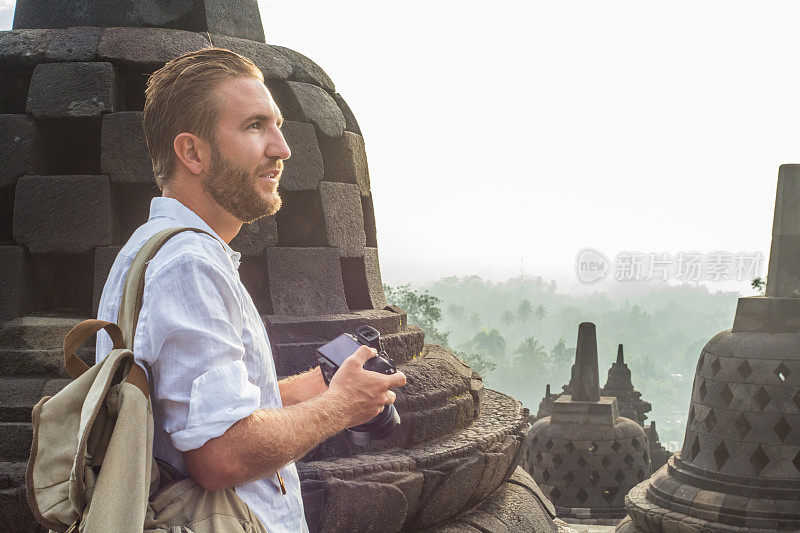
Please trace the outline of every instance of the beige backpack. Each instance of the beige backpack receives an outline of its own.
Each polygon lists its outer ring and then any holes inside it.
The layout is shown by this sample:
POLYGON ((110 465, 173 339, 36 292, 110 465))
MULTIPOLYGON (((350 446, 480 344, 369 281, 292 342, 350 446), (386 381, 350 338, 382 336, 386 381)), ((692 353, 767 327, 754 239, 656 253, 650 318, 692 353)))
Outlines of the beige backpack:
POLYGON ((133 340, 144 290, 144 274, 147 264, 166 241, 175 234, 189 230, 208 233, 194 228, 172 228, 160 232, 147 241, 134 259, 126 278, 117 324, 98 320, 85 320, 70 331, 64 339, 64 358, 67 371, 75 380, 54 396, 44 398, 32 409, 33 439, 26 474, 27 500, 38 522, 53 531, 109 532, 185 532, 202 533, 238 531, 266 533, 266 529, 231 488, 210 493, 189 477, 182 477, 168 465, 154 460, 152 453, 154 423, 146 374, 134 361, 133 340), (113 351, 101 362, 89 368, 74 352, 101 329, 106 329, 113 342, 113 351))

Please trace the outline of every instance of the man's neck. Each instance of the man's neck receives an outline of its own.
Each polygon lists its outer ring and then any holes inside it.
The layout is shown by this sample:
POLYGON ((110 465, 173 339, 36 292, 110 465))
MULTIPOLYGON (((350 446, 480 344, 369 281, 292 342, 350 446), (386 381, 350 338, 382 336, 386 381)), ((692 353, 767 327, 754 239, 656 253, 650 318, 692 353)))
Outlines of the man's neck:
POLYGON ((207 192, 195 190, 188 191, 176 186, 166 186, 161 196, 175 199, 198 215, 224 242, 229 244, 232 239, 237 235, 241 228, 242 222, 223 209, 207 192))

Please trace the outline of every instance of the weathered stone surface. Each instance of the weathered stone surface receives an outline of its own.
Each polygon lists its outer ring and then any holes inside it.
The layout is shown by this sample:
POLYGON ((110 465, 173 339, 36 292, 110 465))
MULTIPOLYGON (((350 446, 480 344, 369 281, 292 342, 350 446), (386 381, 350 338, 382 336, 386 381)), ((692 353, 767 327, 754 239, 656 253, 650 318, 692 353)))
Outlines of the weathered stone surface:
POLYGON ((154 183, 154 178, 151 159, 147 149, 142 123, 142 113, 137 111, 105 114, 103 118, 101 136, 101 167, 102 173, 109 176, 112 182, 127 182, 154 183))
POLYGON ((277 228, 274 215, 267 217, 263 217, 251 223, 245 223, 237 235, 230 243, 231 248, 245 255, 250 256, 261 255, 267 248, 275 246, 278 240, 277 228))
POLYGON ((27 102, 27 111, 37 118, 91 117, 118 110, 119 105, 119 92, 116 86, 116 79, 114 69, 110 63, 98 62, 72 62, 68 63, 46 63, 37 65, 32 75, 27 102))
POLYGON ((355 116, 347 103, 339 93, 334 93, 333 97, 342 112, 346 122, 345 130, 360 135, 362 134, 355 116))
POLYGON ((391 334, 400 331, 402 323, 407 320, 405 312, 397 312, 391 309, 382 309, 378 310, 364 310, 333 315, 317 315, 308 317, 280 315, 266 315, 262 317, 269 334, 270 340, 274 343, 294 343, 314 341, 325 342, 334 338, 344 332, 354 332, 360 325, 369 325, 375 328, 383 335, 391 334))
POLYGON ((334 314, 348 311, 344 291, 338 255, 334 248, 279 248, 267 248, 266 254, 270 296, 274 313, 293 315, 334 314))
POLYGON ((26 460, 29 454, 32 435, 31 425, 29 423, 15 422, 0 422, 0 456, 15 461, 26 460))
POLYGON ((50 42, 45 55, 46 62, 72 61, 91 61, 95 59, 97 46, 103 29, 100 27, 85 26, 81 27, 72 27, 55 31, 53 38, 50 42))
POLYGON ((212 32, 264 42, 264 34, 256 0, 210 0, 196 1, 182 0, 166 3, 155 0, 123 0, 99 3, 91 0, 63 0, 44 3, 33 0, 18 0, 14 18, 14 28, 64 28, 76 26, 167 28, 183 29, 193 32, 212 32))
POLYGON ((213 46, 228 49, 250 59, 261 70, 269 89, 269 80, 283 80, 288 79, 293 70, 292 64, 284 54, 276 50, 274 46, 248 39, 243 39, 212 33, 210 37, 213 46))
POLYGON ((0 246, 0 321, 9 320, 21 316, 26 313, 30 305, 28 300, 28 286, 29 280, 27 260, 24 248, 16 246, 0 246))
POLYGON ((50 380, 46 378, 20 378, 0 377, 0 422, 29 422, 31 418, 31 410, 43 395, 44 386, 50 380))
POLYGON ((383 290, 378 260, 378 253, 376 248, 364 248, 364 257, 342 257, 342 270, 348 304, 351 310, 364 309, 383 309, 388 305, 383 290))
POLYGON ((32 169, 32 160, 34 137, 34 123, 27 115, 13 114, 2 114, 0 118, 0 187, 14 186, 18 176, 30 173, 32 169))
POLYGON ((0 245, 13 244, 13 215, 14 187, 0 187, 0 245))
POLYGON ((275 50, 285 55, 294 68, 290 79, 318 86, 329 91, 334 91, 335 89, 333 82, 327 74, 323 71, 321 67, 304 55, 298 52, 285 47, 272 45, 275 50))
POLYGON ((35 65, 45 60, 45 55, 51 41, 56 34, 55 30, 45 29, 17 29, 13 30, 0 32, 0 65, 35 65))
POLYGON ((17 181, 14 217, 14 236, 17 242, 26 246, 33 253, 87 253, 97 246, 107 246, 111 244, 112 219, 109 181, 107 176, 23 176, 17 181))
POLYGON ((363 225, 363 216, 358 188, 351 184, 320 182, 319 187, 323 217, 328 244, 337 248, 341 257, 356 257, 363 256, 366 243, 366 237, 363 225))
POLYGON ((202 34, 174 29, 125 27, 105 28, 98 45, 97 54, 100 59, 125 63, 130 63, 151 68, 159 68, 172 59, 185 53, 209 47, 211 45, 202 34))
POLYGON ((571 382, 572 388, 572 399, 578 401, 595 402, 600 399, 599 386, 599 378, 597 362, 596 332, 594 324, 586 322, 579 325, 576 353, 576 361, 573 367, 573 374, 571 382))
POLYGON ((290 159, 286 160, 280 183, 281 190, 315 190, 324 175, 322 155, 319 148, 314 128, 311 124, 291 121, 285 121, 282 130, 287 143, 291 149, 292 155, 290 159))
POLYGON ((108 247, 99 247, 95 249, 94 258, 93 295, 93 303, 92 312, 93 316, 97 316, 98 305, 101 297, 104 286, 111 268, 121 248, 118 246, 110 246, 108 247))
POLYGON ((364 228, 366 236, 366 246, 369 247, 377 248, 377 234, 372 195, 367 196, 361 196, 362 210, 364 217, 364 228))
POLYGON ((345 127, 345 120, 341 111, 329 93, 317 86, 306 83, 288 81, 287 86, 297 108, 293 110, 297 115, 299 120, 312 123, 320 134, 330 137, 341 137, 345 127))
POLYGON ((360 193, 367 197, 370 193, 369 175, 363 137, 357 134, 345 131, 341 137, 335 138, 321 137, 321 148, 324 165, 325 181, 350 183, 358 185, 360 193))

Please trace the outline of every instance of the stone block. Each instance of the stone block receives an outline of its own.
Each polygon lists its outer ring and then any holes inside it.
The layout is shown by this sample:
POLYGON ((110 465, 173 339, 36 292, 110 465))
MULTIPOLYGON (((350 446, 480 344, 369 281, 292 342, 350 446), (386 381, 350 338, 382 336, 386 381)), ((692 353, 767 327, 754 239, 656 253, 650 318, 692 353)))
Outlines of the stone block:
POLYGON ((30 304, 28 292, 29 275, 26 254, 24 248, 16 246, 0 246, 0 321, 10 320, 23 315, 27 312, 30 304))
POLYGON ((15 460, 20 461, 27 460, 30 450, 32 435, 32 428, 30 423, 24 422, 0 422, 0 456, 7 460, 15 460))
POLYGON ((99 303, 105 283, 111 268, 121 248, 118 246, 110 246, 108 247, 99 247, 95 249, 94 256, 93 296, 93 301, 92 316, 96 317, 99 303))
POLYGON ((37 65, 32 76, 29 89, 26 110, 36 118, 96 117, 104 113, 116 111, 120 104, 115 72, 112 64, 103 62, 73 62, 69 63, 45 63, 37 65))
POLYGON ((361 198, 363 217, 364 215, 364 228, 366 236, 366 246, 369 247, 377 248, 377 233, 372 195, 367 196, 362 196, 361 198))
POLYGON ((286 80, 291 75, 293 68, 291 63, 287 57, 272 46, 264 43, 251 40, 232 37, 225 35, 211 33, 210 38, 213 46, 228 49, 250 59, 261 70, 269 89, 269 80, 286 80))
POLYGON ((366 324, 375 328, 383 335, 399 332, 401 325, 401 321, 406 319, 405 312, 399 313, 392 310, 364 310, 362 311, 336 315, 318 315, 311 317, 296 317, 281 315, 262 316, 271 341, 277 343, 299 343, 311 341, 329 341, 344 332, 353 332, 360 326, 366 324))
POLYGON ((323 165, 323 158, 319 148, 313 125, 306 123, 290 121, 285 121, 282 130, 287 143, 291 149, 292 155, 285 163, 280 183, 281 190, 313 190, 317 188, 318 184, 323 178, 324 174, 323 165))
POLYGON ((13 215, 14 193, 14 188, 10 187, 0 187, 0 245, 13 244, 13 215))
POLYGON ((175 28, 196 32, 214 32, 264 42, 264 34, 256 0, 214 0, 171 2, 155 0, 120 0, 100 3, 87 0, 63 0, 51 1, 44 4, 31 0, 18 0, 14 17, 14 28, 66 28, 75 26, 175 28))
POLYGON ((49 62, 72 61, 81 61, 85 62, 94 60, 96 56, 96 50, 103 28, 100 27, 84 26, 82 27, 72 27, 56 31, 49 45, 45 54, 45 61, 49 62))
POLYGON ((800 297, 800 267, 797 262, 800 258, 800 235, 774 235, 771 244, 766 295, 768 297, 796 298, 800 297))
POLYGON ((18 176, 30 173, 32 169, 32 159, 35 127, 33 121, 25 115, 17 114, 1 114, 0 119, 0 187, 14 186, 18 176))
POLYGON ((316 85, 329 91, 335 91, 334 83, 321 67, 304 55, 300 53, 285 47, 273 45, 273 48, 287 57, 293 67, 291 79, 310 84, 316 85))
POLYGON ((324 176, 325 181, 350 183, 358 185, 361 196, 368 196, 370 192, 370 185, 366 154, 363 137, 357 134, 345 131, 341 137, 333 138, 321 137, 321 148, 324 165, 324 176))
POLYGON ((98 44, 97 54, 99 59, 128 64, 132 64, 149 69, 155 69, 159 68, 169 61, 183 54, 209 47, 209 43, 203 34, 176 29, 158 28, 116 27, 105 29, 98 44))
POLYGON ((285 190, 281 192, 282 206, 276 215, 276 219, 278 232, 279 246, 327 246, 326 228, 323 217, 319 189, 303 191, 291 191, 285 190))
POLYGON ((278 237, 277 228, 274 215, 267 217, 263 217, 251 223, 245 223, 237 235, 230 243, 231 248, 241 253, 246 256, 252 256, 261 255, 267 248, 275 246, 278 241, 278 237))
POLYGON ((24 176, 19 178, 15 193, 14 226, 14 237, 17 242, 26 246, 33 253, 89 253, 94 247, 111 245, 112 219, 109 179, 105 176, 24 176))
POLYGON ((330 94, 320 87, 306 83, 290 81, 286 83, 294 106, 291 115, 296 115, 300 121, 312 123, 320 134, 330 137, 340 137, 344 131, 345 121, 343 114, 330 94))
POLYGON ((4 66, 11 65, 35 65, 45 60, 46 52, 57 31, 50 29, 17 29, 13 30, 0 32, 0 65, 4 66))
POLYGON ((338 252, 332 248, 276 248, 267 248, 266 253, 270 296, 274 314, 294 315, 299 316, 342 313, 348 311, 344 290, 338 252))
POLYGON ((337 248, 341 257, 360 257, 364 255, 364 247, 366 243, 366 237, 363 224, 363 214, 361 208, 361 199, 357 186, 350 184, 326 182, 320 182, 319 190, 323 217, 328 244, 337 248))
POLYGON ((348 304, 351 310, 372 309, 384 309, 387 305, 380 275, 377 248, 364 248, 364 257, 343 257, 341 260, 344 283, 348 304))
POLYGON ((338 93, 334 93, 333 97, 342 112, 346 122, 345 130, 356 134, 361 135, 361 131, 356 119, 355 116, 342 96, 338 93))
POLYGON ((147 148, 142 123, 142 113, 137 111, 106 114, 102 119, 101 142, 101 173, 109 176, 112 182, 124 182, 155 183, 151 159, 147 148))

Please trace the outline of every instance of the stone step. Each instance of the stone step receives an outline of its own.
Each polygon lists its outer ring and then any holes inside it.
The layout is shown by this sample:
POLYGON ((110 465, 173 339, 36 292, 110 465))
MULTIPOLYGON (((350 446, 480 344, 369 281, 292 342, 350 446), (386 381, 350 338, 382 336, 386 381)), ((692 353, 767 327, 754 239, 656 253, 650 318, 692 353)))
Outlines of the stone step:
POLYGON ((25 474, 27 463, 27 457, 25 461, 0 462, 0 490, 5 489, 18 487, 25 484, 25 474))
MULTIPOLYGON (((64 366, 63 352, 61 348, 51 349, 8 348, 0 345, 0 376, 36 376, 69 377, 64 366)), ((94 346, 86 346, 77 351, 78 356, 90 366, 94 364, 94 346)))
POLYGON ((28 378, 18 378, 0 377, 0 422, 30 422, 32 408, 44 394, 44 389, 49 379, 40 377, 28 378))
POLYGON ((366 310, 340 314, 302 317, 282 315, 263 315, 262 318, 273 343, 297 343, 317 341, 326 342, 343 333, 355 333, 356 328, 362 325, 369 325, 375 328, 384 335, 398 332, 406 322, 406 313, 398 308, 392 308, 385 310, 366 310))
POLYGON ((0 422, 0 457, 7 461, 27 461, 30 452, 30 448, 32 437, 32 425, 27 422, 0 422))
POLYGON ((0 331, 0 349, 40 349, 45 350, 62 349, 64 337, 75 326, 85 318, 77 317, 50 316, 25 316, 13 320, 3 325, 0 331))

